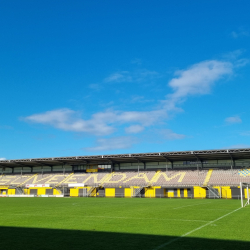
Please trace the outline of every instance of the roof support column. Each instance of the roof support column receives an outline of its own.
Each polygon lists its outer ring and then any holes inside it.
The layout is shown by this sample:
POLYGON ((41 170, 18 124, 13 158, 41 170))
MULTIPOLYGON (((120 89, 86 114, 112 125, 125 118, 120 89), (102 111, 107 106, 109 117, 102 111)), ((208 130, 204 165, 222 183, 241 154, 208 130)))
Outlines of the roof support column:
POLYGON ((165 156, 163 156, 166 160, 166 173, 168 170, 168 162, 172 163, 171 164, 171 169, 173 169, 173 161, 169 160, 170 159, 165 156))
POLYGON ((229 150, 227 150, 228 155, 229 154, 231 161, 231 169, 232 171, 235 165, 235 161, 231 154, 230 155, 229 150))
MULTIPOLYGON (((114 170, 114 164, 113 160, 109 159, 108 160, 108 164, 110 164, 111 168, 110 166, 111 174, 114 170)), ((106 162, 105 164, 107 164, 106 162)), ((120 166, 119 167, 120 169, 120 166)))
POLYGON ((140 168, 139 163, 139 159, 138 162, 138 177, 139 175, 139 166, 140 168))
MULTIPOLYGON (((139 158, 133 158, 137 160, 138 166, 138 177, 139 175, 139 171, 140 165, 139 164, 140 162, 144 164, 144 167, 143 167, 145 170, 145 165, 146 163, 145 162, 138 159, 139 158)), ((132 163, 131 164, 132 166, 132 163)))
POLYGON ((197 171, 199 176, 199 161, 201 165, 201 169, 203 164, 202 161, 197 155, 193 153, 196 158, 197 162, 196 160, 197 166, 197 171))

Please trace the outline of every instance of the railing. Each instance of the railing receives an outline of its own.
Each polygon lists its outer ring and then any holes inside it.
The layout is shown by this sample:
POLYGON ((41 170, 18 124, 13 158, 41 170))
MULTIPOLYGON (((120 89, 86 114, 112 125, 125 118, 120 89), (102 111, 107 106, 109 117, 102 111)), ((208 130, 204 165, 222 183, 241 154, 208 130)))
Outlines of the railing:
POLYGON ((16 189, 16 193, 18 193, 18 195, 23 195, 24 191, 23 193, 23 188, 21 187, 17 187, 16 189))
POLYGON ((221 198, 221 194, 220 196, 218 190, 210 186, 207 186, 207 188, 209 192, 209 197, 210 199, 210 194, 212 194, 212 198, 211 196, 212 199, 214 195, 215 198, 221 198))
POLYGON ((130 196, 135 197, 141 197, 141 191, 145 188, 143 187, 139 187, 137 188, 131 188, 132 195, 130 196))

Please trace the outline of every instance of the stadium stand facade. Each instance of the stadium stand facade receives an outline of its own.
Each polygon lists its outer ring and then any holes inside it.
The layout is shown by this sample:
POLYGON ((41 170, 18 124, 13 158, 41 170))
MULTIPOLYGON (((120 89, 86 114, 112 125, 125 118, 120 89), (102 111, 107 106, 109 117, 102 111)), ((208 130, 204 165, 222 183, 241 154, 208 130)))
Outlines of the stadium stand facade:
POLYGON ((8 160, 0 161, 0 196, 28 196, 32 197, 37 196, 47 197, 52 196, 63 196, 80 197, 84 196, 93 197, 134 197, 189 198, 240 198, 240 182, 250 183, 250 149, 231 149, 229 150, 215 150, 171 152, 136 154, 109 155, 31 159, 15 160, 8 160))

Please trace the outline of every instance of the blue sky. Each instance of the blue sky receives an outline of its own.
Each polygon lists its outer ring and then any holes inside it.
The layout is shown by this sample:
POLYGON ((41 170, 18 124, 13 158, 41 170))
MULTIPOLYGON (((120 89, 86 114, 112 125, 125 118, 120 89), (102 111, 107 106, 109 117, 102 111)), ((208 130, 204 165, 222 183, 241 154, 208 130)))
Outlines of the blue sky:
POLYGON ((7 159, 106 154, 211 149, 250 147, 250 100, 249 96, 250 90, 250 32, 249 1, 161 1, 32 1, 4 1, 0 2, 0 76, 1 92, 0 105, 1 109, 0 130, 0 159, 7 159))

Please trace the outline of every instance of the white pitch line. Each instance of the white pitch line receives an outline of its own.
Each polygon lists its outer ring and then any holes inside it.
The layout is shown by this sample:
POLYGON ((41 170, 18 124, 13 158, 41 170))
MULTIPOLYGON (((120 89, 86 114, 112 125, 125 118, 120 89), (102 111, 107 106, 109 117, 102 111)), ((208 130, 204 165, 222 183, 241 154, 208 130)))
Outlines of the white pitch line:
POLYGON ((172 209, 177 209, 186 207, 199 205, 204 204, 208 204, 212 202, 202 202, 204 203, 199 203, 192 205, 188 205, 174 208, 172 209))
POLYGON ((182 238, 193 233, 194 232, 199 230, 219 220, 237 211, 241 209, 241 207, 237 209, 218 218, 205 224, 205 225, 199 227, 184 234, 183 235, 173 239, 174 240, 170 240, 170 241, 163 244, 153 249, 154 250, 158 250, 168 245, 169 245, 174 242, 177 241, 182 238))
POLYGON ((201 209, 204 210, 220 210, 227 211, 231 211, 231 209, 218 209, 220 208, 215 209, 203 208, 201 209))

